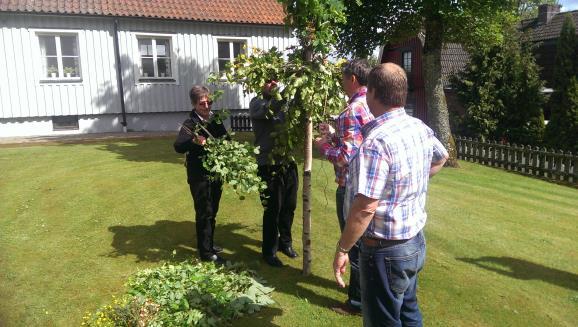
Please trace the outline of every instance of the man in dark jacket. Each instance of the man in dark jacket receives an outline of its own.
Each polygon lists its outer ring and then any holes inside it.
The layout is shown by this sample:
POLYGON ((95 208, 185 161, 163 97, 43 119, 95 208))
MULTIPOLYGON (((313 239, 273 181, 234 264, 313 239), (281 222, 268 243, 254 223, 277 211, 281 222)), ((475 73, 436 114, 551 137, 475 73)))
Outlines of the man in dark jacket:
POLYGON ((211 179, 210 174, 203 166, 202 158, 206 152, 204 148, 207 138, 211 137, 218 138, 228 134, 222 122, 215 120, 211 120, 211 108, 212 102, 209 97, 209 90, 203 86, 196 85, 191 88, 189 94, 193 108, 189 119, 185 120, 174 143, 175 150, 179 153, 186 153, 187 180, 190 187, 190 191, 193 198, 196 218, 197 249, 201 260, 222 263, 226 261, 216 254, 223 249, 214 245, 213 241, 215 226, 215 219, 219 208, 219 204, 222 192, 222 183, 218 180, 211 179))
POLYGON ((284 114, 282 110, 283 102, 272 99, 271 92, 277 85, 275 81, 270 81, 263 87, 262 96, 253 98, 250 103, 249 112, 255 136, 255 145, 260 146, 260 152, 257 158, 259 176, 266 182, 267 188, 261 195, 264 207, 263 219, 262 246, 262 254, 266 263, 274 267, 283 267, 282 263, 275 253, 279 250, 292 259, 298 256, 292 246, 292 238, 291 231, 297 199, 298 181, 297 168, 295 162, 285 157, 274 155, 275 138, 271 134, 284 123, 284 114))

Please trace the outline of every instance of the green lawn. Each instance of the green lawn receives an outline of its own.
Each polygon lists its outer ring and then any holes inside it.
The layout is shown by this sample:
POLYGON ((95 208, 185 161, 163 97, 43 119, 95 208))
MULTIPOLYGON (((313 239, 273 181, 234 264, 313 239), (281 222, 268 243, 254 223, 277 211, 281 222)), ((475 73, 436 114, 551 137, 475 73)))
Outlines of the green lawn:
MULTIPOLYGON (((194 216, 181 156, 173 152, 171 138, 144 140, 123 140, 94 143, 0 148, 0 326, 78 326, 84 314, 110 301, 112 295, 121 293, 126 278, 137 270, 196 255, 194 247, 194 216)), ((426 325, 455 326, 578 326, 578 190, 462 161, 461 169, 445 169, 432 180, 428 203, 429 216, 426 232, 428 243, 427 263, 421 275, 419 295, 426 325)), ((276 290, 273 296, 277 304, 251 317, 236 321, 235 326, 361 326, 361 318, 336 315, 327 307, 346 298, 346 291, 336 287, 330 268, 339 231, 335 215, 333 169, 327 162, 315 160, 313 168, 313 274, 307 278, 301 275, 301 259, 280 258, 290 266, 280 270, 268 267, 260 261, 261 207, 256 196, 241 201, 230 191, 226 192, 221 202, 216 235, 217 242, 226 248, 225 258, 244 262, 266 279, 276 290)), ((295 248, 301 253, 301 210, 299 206, 294 227, 295 248)))

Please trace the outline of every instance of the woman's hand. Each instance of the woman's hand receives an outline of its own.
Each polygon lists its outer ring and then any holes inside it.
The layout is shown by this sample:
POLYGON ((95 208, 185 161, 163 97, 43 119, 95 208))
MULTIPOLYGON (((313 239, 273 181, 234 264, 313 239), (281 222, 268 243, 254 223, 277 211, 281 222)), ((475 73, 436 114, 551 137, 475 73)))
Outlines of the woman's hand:
POLYGON ((196 135, 198 136, 193 136, 193 142, 197 144, 202 146, 206 144, 206 139, 205 137, 201 135, 196 135))

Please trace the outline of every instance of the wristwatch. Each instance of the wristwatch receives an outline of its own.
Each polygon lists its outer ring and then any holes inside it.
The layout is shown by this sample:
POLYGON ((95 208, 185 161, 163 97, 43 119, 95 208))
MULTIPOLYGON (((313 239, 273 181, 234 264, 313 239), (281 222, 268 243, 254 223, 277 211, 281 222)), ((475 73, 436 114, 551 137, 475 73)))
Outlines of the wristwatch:
POLYGON ((336 247, 336 251, 342 253, 346 254, 351 250, 349 249, 345 249, 342 247, 341 246, 339 241, 338 240, 336 247))

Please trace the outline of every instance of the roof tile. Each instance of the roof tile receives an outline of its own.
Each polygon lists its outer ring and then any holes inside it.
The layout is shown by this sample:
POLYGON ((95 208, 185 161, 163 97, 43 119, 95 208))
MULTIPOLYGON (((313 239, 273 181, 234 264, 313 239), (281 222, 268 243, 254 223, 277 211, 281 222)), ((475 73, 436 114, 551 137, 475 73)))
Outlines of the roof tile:
POLYGON ((567 12, 562 12, 555 15, 549 23, 545 24, 541 24, 537 18, 525 20, 521 22, 521 31, 530 31, 530 39, 535 42, 538 41, 543 41, 558 38, 564 21, 567 15, 571 16, 573 20, 575 25, 578 26, 578 10, 567 12))
POLYGON ((147 17, 167 19, 258 24, 282 25, 285 14, 281 5, 275 0, 144 0, 140 1, 88 0, 0 0, 0 11, 9 12, 50 13, 57 13, 77 15, 101 15, 139 17, 147 17))

